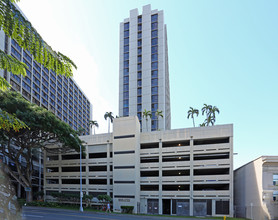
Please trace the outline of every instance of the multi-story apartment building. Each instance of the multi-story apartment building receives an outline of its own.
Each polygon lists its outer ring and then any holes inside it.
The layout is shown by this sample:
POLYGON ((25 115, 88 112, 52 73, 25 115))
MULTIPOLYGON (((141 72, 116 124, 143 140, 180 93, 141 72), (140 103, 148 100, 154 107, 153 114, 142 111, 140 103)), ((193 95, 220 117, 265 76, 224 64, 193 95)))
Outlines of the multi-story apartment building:
POLYGON ((234 173, 234 195, 235 217, 242 217, 256 220, 269 219, 271 220, 278 219, 278 156, 262 156, 250 162, 235 170, 234 173))
MULTIPOLYGON (((84 93, 73 79, 58 75, 53 71, 46 68, 42 65, 34 60, 32 55, 26 50, 20 47, 16 41, 6 36, 3 30, 0 30, 0 49, 15 58, 26 64, 28 68, 26 69, 27 77, 18 76, 4 70, 0 70, 0 76, 5 78, 12 86, 12 90, 20 92, 24 98, 32 103, 34 103, 51 111, 60 119, 68 124, 75 130, 82 128, 84 129, 84 134, 90 134, 91 130, 88 123, 92 118, 92 106, 84 93)), ((42 186, 41 182, 43 169, 41 166, 43 162, 40 158, 39 161, 34 161, 33 182, 33 190, 35 191, 42 190, 42 186)), ((17 184, 17 192, 19 197, 24 196, 24 189, 17 184)), ((8 158, 6 158, 5 162, 9 163, 12 169, 16 169, 14 163, 8 158)), ((15 5, 19 11, 21 9, 16 5, 15 5)), ((26 163, 22 159, 22 164, 26 163)), ((25 15, 21 12, 23 16, 25 15)))
MULTIPOLYGON (((95 196, 102 194, 109 194, 113 199, 113 211, 121 212, 121 206, 134 206, 134 213, 163 214, 194 216, 233 216, 233 125, 219 125, 215 126, 148 132, 140 132, 140 124, 137 116, 126 117, 116 118, 113 125, 113 133, 85 136, 79 137, 85 142, 86 156, 82 160, 82 176, 83 192, 95 196)), ((51 199, 50 192, 79 193, 80 187, 80 164, 78 152, 64 155, 57 155, 45 154, 44 188, 47 199, 51 199)))
POLYGON ((142 131, 166 130, 171 128, 170 100, 169 75, 168 66, 168 59, 167 36, 166 24, 164 24, 164 16, 163 11, 152 10, 150 5, 143 6, 143 11, 141 15, 138 14, 138 9, 130 10, 130 17, 125 19, 120 25, 120 41, 119 86, 119 116, 137 116, 140 122, 142 131), (144 110, 151 111, 152 115, 151 120, 144 120, 142 113, 144 110), (158 110, 162 111, 163 117, 157 117, 155 113, 158 110))
POLYGON ((88 99, 72 78, 68 78, 57 74, 51 70, 49 70, 35 61, 28 51, 20 47, 16 41, 5 36, 4 32, 0 30, 0 45, 1 49, 15 58, 25 63, 29 67, 26 69, 27 77, 18 76, 6 71, 1 70, 0 75, 4 77, 12 86, 12 89, 21 93, 23 97, 32 103, 34 103, 51 111, 59 118, 70 125, 74 129, 84 128, 87 135, 90 134, 90 128, 88 123, 92 116, 92 107, 88 99))

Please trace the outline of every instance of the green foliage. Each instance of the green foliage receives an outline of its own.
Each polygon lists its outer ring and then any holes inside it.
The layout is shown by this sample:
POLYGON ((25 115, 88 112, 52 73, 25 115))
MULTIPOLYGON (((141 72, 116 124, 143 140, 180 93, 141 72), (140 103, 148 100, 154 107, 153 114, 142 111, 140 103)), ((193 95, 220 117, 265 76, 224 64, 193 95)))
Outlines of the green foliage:
POLYGON ((112 112, 106 112, 104 116, 104 118, 106 121, 108 117, 109 118, 112 124, 113 122, 114 117, 112 112))
POLYGON ((134 206, 121 206, 122 212, 123 213, 127 213, 132 214, 133 212, 134 206))
POLYGON ((11 87, 11 85, 4 79, 6 78, 0 77, 0 90, 1 90, 5 91, 11 87))
POLYGON ((11 131, 9 130, 12 129, 16 132, 17 132, 21 129, 25 128, 28 129, 27 125, 22 121, 17 118, 13 115, 6 112, 1 109, 0 110, 0 130, 2 129, 7 131, 11 131))
POLYGON ((53 202, 49 202, 37 201, 32 201, 34 202, 29 202, 25 205, 30 206, 35 206, 44 207, 59 208, 61 207, 61 205, 57 203, 53 202))
POLYGON ((75 131, 67 124, 59 119, 52 113, 43 108, 31 103, 27 101, 18 93, 9 91, 3 92, 0 91, 0 109, 14 116, 25 123, 27 127, 16 131, 12 129, 8 130, 0 129, 0 153, 9 158, 15 163, 16 171, 12 170, 9 166, 4 165, 9 174, 19 183, 24 187, 32 187, 33 159, 34 151, 45 150, 53 154, 62 153, 66 153, 69 151, 75 151, 79 152, 80 146, 82 143, 75 131), (19 160, 20 157, 27 162, 25 166, 22 165, 19 160), (17 146, 16 148, 11 146, 13 145, 17 146))
POLYGON ((17 75, 21 75, 26 76, 26 70, 24 69, 28 68, 26 64, 9 55, 8 55, 4 52, 0 50, 0 69, 3 69, 13 73, 13 74, 17 75))
POLYGON ((113 199, 108 195, 98 195, 97 197, 99 201, 103 203, 109 202, 113 199))
POLYGON ((0 0, 0 27, 5 33, 9 37, 16 40, 19 45, 20 46, 31 53, 36 61, 42 64, 49 69, 53 70, 58 74, 68 76, 72 76, 72 67, 77 68, 73 61, 66 56, 59 52, 55 52, 41 37, 29 21, 25 19, 25 18, 17 8, 11 3, 16 0, 0 0))

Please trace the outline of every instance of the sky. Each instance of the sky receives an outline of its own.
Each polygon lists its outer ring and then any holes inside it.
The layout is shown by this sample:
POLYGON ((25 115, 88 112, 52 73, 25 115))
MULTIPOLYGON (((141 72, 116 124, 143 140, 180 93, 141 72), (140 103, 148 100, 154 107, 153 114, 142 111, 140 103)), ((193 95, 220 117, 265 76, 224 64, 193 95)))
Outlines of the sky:
MULTIPOLYGON (((74 79, 89 99, 93 106, 93 120, 97 120, 100 126, 96 133, 106 133, 108 126, 104 118, 105 112, 110 111, 118 116, 119 60, 119 24, 128 17, 131 9, 138 8, 140 14, 144 5, 151 4, 152 9, 163 10, 168 33, 168 46, 171 105, 172 129, 193 127, 192 120, 187 119, 187 112, 190 106, 201 110, 204 103, 219 107, 220 113, 216 118, 216 124, 234 124, 234 152, 238 154, 234 156, 234 168, 237 168, 263 155, 278 155, 278 143, 275 136, 278 132, 278 85, 278 0, 235 0, 231 1, 215 0, 116 0, 22 0, 17 4, 43 38, 54 50, 59 51, 71 58, 79 68, 74 73, 74 79)), ((201 124, 204 120, 204 116, 200 115, 195 119, 197 124, 201 124)))

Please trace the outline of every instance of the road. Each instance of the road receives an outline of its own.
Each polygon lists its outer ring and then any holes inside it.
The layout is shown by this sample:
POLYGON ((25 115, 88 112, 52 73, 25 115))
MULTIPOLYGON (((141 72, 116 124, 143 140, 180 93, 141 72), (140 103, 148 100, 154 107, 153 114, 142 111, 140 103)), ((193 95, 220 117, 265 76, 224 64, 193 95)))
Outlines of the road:
MULTIPOLYGON (((56 209, 40 207, 24 207, 23 209, 22 216, 22 220, 59 220, 63 219, 70 220, 90 220, 88 219, 95 220, 141 220, 139 219, 148 220, 175 220, 182 219, 191 220, 195 220, 198 218, 179 218, 163 217, 151 216, 147 216, 120 214, 101 213, 85 212, 81 213, 78 211, 66 210, 60 209, 56 209)), ((207 220, 203 218, 199 219, 205 220, 207 220)))

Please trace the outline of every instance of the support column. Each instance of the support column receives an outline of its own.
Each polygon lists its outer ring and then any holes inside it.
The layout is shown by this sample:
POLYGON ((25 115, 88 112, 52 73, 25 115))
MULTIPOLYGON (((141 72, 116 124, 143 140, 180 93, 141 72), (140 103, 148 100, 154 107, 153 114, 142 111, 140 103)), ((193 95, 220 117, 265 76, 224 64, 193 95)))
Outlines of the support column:
POLYGON ((163 140, 159 139, 159 215, 162 215, 163 214, 162 203, 163 205, 162 200, 162 141, 163 140))
POLYGON ((215 216, 216 210, 216 200, 213 199, 212 202, 212 216, 215 216))
POLYGON ((193 155, 193 136, 191 136, 190 139, 190 211, 189 209, 190 213, 190 216, 193 216, 193 204, 194 200, 193 195, 193 158, 194 160, 193 155))
POLYGON ((106 191, 107 195, 111 196, 110 195, 110 151, 109 144, 109 140, 107 140, 107 144, 106 148, 107 154, 107 161, 106 159, 107 163, 107 193, 106 191))

